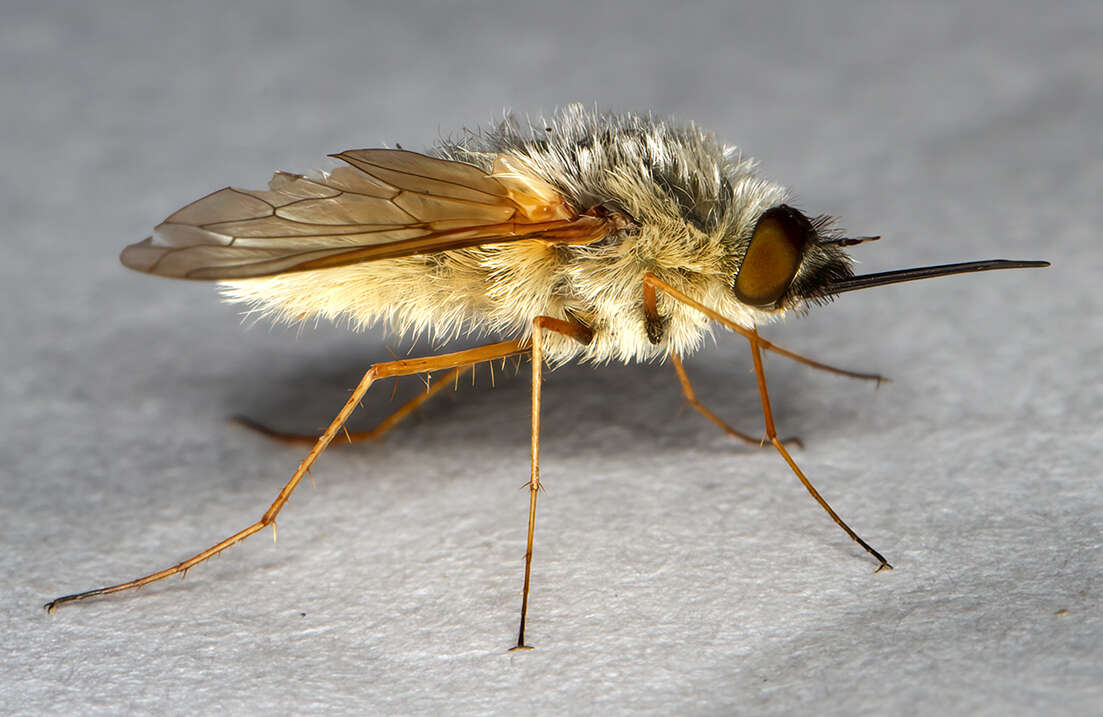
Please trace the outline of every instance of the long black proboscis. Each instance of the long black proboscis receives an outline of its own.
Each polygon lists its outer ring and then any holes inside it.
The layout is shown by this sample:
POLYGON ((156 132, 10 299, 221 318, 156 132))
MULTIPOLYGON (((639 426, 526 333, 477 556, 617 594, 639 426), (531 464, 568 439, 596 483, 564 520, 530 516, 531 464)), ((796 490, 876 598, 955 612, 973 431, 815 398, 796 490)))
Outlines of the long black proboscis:
POLYGON ((824 292, 831 295, 884 285, 957 274, 996 270, 1026 268, 1041 268, 1050 266, 1050 262, 994 259, 988 260, 897 270, 857 276, 829 284, 824 292))

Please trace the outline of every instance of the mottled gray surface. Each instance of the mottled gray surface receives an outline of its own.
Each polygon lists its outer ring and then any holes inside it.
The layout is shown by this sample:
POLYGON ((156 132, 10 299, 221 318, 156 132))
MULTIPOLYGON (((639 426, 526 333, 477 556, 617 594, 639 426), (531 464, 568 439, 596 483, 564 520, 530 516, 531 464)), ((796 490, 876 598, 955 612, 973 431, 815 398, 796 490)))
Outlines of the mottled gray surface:
MULTIPOLYGON (((290 3, 208 4, 6 3, 0 11, 3 246, 0 348, 2 711, 19 714, 559 713, 1100 714, 1103 703, 1099 468, 1103 335, 1098 291, 1103 163, 1103 14, 1096 3, 885 8, 877 4, 773 4, 759 9, 544 2, 530 8, 290 3), (836 508, 898 567, 884 575, 814 505, 775 454, 733 445, 697 415, 685 412, 668 366, 564 367, 546 381, 544 471, 530 631, 534 652, 507 654, 518 611, 526 504, 528 386, 523 375, 440 399, 383 443, 331 451, 281 517, 278 546, 264 533, 180 580, 45 615, 44 600, 167 565, 256 519, 303 454, 226 424, 237 411, 303 430, 324 425, 368 363, 389 357, 380 335, 248 326, 205 285, 146 278, 118 266, 116 253, 182 204, 222 185, 262 186, 273 169, 308 170, 328 151, 398 142, 410 148, 513 111, 536 113, 572 101, 693 119, 759 158, 767 174, 794 186, 805 209, 835 213, 850 230, 887 237, 855 252, 867 270, 991 257, 1052 259, 1053 269, 949 279, 854 294, 768 335, 825 361, 888 373, 896 380, 879 390, 771 359, 771 389, 781 430, 806 439, 796 457, 836 508)), ((750 431, 760 423, 746 346, 724 336, 687 364, 709 404, 750 431)), ((353 422, 364 427, 387 411, 389 388, 382 387, 353 422)))

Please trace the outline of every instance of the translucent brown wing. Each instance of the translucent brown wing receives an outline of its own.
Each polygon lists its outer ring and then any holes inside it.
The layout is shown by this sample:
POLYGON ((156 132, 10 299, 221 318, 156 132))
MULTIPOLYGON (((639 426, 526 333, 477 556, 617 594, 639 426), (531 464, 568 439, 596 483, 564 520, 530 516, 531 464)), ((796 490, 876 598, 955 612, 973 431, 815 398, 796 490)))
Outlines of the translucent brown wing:
POLYGON ((553 242, 588 243, 602 237, 610 230, 603 219, 574 211, 552 186, 524 171, 515 158, 500 156, 489 173, 472 165, 435 158, 403 150, 369 149, 348 151, 334 155, 347 164, 311 177, 279 172, 273 176, 268 190, 221 189, 173 213, 144 241, 128 246, 119 257, 126 267, 156 275, 196 279, 236 279, 345 265, 360 262, 526 239, 553 242))

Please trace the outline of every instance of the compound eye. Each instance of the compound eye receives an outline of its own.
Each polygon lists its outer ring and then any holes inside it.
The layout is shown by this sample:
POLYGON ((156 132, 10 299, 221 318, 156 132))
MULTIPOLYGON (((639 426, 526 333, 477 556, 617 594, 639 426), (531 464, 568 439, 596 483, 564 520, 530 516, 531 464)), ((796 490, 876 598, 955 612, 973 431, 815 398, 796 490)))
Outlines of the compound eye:
POLYGON ((759 308, 774 308, 786 293, 800 266, 806 246, 814 238, 815 230, 809 220, 798 211, 786 205, 780 205, 765 211, 756 225, 745 255, 734 281, 734 293, 741 302, 759 308))

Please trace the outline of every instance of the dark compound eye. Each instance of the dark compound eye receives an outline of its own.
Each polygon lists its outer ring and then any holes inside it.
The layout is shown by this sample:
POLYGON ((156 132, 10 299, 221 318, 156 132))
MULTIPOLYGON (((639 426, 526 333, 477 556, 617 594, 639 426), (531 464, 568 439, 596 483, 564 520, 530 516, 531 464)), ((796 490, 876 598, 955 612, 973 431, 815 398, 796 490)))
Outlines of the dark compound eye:
POLYGON ((760 308, 774 308, 787 291, 797 273, 808 245, 814 241, 816 232, 810 220, 797 210, 784 204, 766 211, 757 222, 745 255, 734 281, 734 293, 741 302, 760 308))

